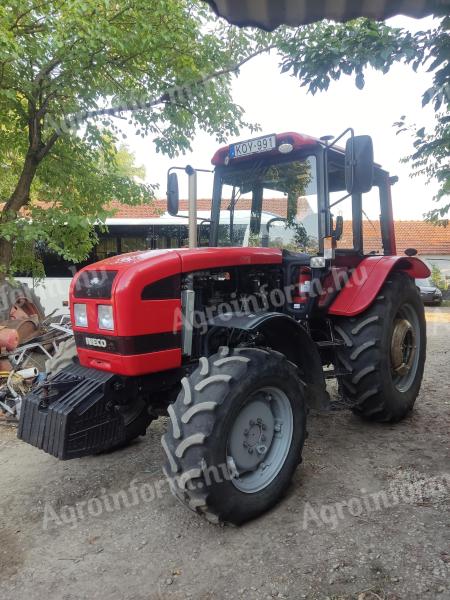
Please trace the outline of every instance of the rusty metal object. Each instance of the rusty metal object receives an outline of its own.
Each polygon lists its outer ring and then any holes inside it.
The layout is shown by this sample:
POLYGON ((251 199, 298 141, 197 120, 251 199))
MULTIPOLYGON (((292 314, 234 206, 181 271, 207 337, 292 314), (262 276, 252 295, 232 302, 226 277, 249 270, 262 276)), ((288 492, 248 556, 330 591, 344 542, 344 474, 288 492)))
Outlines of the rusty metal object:
POLYGON ((5 281, 0 284, 0 323, 6 320, 13 319, 33 317, 37 316, 41 323, 45 318, 45 313, 40 301, 33 288, 30 287, 20 282, 13 282, 5 281))
POLYGON ((0 325, 0 353, 8 352, 13 350, 18 347, 19 343, 19 335, 17 330, 8 327, 4 325, 0 325))
POLYGON ((0 324, 0 418, 6 418, 12 422, 17 422, 20 416, 22 400, 36 382, 40 380, 39 371, 43 371, 45 357, 50 359, 57 350, 60 342, 71 336, 71 330, 61 317, 60 323, 52 323, 52 315, 45 317, 42 310, 30 299, 19 296, 20 291, 15 288, 7 289, 14 294, 14 304, 5 307, 5 301, 1 307, 0 313, 3 318, 0 324))
POLYGON ((12 370, 12 366, 10 361, 6 358, 0 358, 0 372, 9 372, 12 370))
POLYGON ((12 332, 16 331, 18 338, 18 345, 22 344, 40 335, 40 326, 37 315, 36 316, 23 319, 11 319, 2 323, 4 333, 6 329, 12 336, 12 332))
POLYGON ((20 320, 32 318, 38 321, 41 321, 43 316, 40 311, 33 302, 28 299, 24 297, 19 297, 11 308, 10 313, 10 319, 16 320, 20 320))
POLYGON ((391 363, 393 371, 398 375, 402 376, 407 374, 410 370, 413 364, 417 346, 416 343, 416 335, 413 327, 407 319, 397 319, 394 323, 394 328, 391 343, 391 363))
POLYGON ((4 320, 0 323, 0 355, 3 355, 14 350, 20 345, 31 340, 41 334, 42 311, 29 299, 24 296, 18 295, 16 290, 16 295, 14 298, 14 302, 6 313, 8 318, 4 320))

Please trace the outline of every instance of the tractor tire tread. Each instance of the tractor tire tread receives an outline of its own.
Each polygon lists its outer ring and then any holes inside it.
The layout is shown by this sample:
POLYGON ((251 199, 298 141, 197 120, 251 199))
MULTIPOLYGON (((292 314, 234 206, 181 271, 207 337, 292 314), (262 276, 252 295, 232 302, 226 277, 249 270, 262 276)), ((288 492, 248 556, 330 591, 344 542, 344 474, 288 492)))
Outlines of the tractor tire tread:
MULTIPOLYGON (((259 348, 239 348, 232 350, 227 347, 221 347, 216 355, 200 359, 197 368, 190 377, 183 380, 182 388, 175 403, 169 407, 169 417, 167 431, 162 437, 162 445, 167 459, 164 468, 164 472, 169 481, 169 486, 174 496, 190 509, 215 525, 227 522, 239 524, 237 520, 226 516, 212 503, 207 478, 208 468, 217 469, 208 465, 206 457, 211 456, 210 447, 215 441, 215 428, 218 422, 224 418, 223 400, 246 378, 249 369, 256 369, 262 374, 270 361, 283 361, 296 378, 296 367, 292 366, 282 354, 259 348)), ((297 457, 296 467, 301 461, 301 451, 297 457)))
POLYGON ((384 328, 389 327, 394 317, 392 313, 396 300, 400 297, 406 298, 417 307, 419 322, 423 323, 423 335, 425 324, 423 310, 414 282, 406 273, 395 272, 386 280, 375 301, 365 312, 353 319, 339 318, 335 320, 335 330, 344 343, 337 350, 338 365, 350 373, 341 377, 340 388, 353 412, 367 420, 382 422, 395 422, 401 420, 412 410, 422 376, 426 350, 423 350, 417 376, 418 386, 414 384, 414 391, 401 401, 397 392, 387 393, 382 379, 387 377, 385 355, 390 353, 386 338, 384 328))

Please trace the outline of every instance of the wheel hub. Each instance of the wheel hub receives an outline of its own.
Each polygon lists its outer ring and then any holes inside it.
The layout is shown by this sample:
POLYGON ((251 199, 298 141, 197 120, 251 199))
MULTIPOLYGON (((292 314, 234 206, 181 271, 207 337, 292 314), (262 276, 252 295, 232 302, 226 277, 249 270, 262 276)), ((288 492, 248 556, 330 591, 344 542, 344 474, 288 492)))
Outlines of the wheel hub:
POLYGON ((394 321, 394 328, 391 343, 391 364, 393 372, 397 375, 402 376, 406 375, 411 369, 413 365, 417 347, 415 331, 409 320, 402 318, 394 321))
POLYGON ((233 458, 238 471, 250 471, 256 469, 263 460, 272 441, 274 433, 275 422, 271 410, 265 401, 262 398, 253 400, 243 409, 237 418, 232 431, 229 442, 229 446, 230 454, 233 458))
POLYGON ((294 423, 292 410, 289 399, 283 390, 277 387, 264 387, 257 391, 250 397, 233 422, 228 438, 227 447, 227 463, 233 485, 243 492, 248 493, 253 493, 263 489, 273 480, 282 468, 292 441, 294 423))

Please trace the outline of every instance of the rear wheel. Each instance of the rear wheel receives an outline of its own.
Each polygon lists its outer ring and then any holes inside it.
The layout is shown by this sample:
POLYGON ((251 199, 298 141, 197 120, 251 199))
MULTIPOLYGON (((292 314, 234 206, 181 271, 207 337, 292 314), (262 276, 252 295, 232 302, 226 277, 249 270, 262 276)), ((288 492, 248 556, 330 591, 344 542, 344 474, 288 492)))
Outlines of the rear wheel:
POLYGON ((193 375, 182 380, 182 390, 174 404, 169 406, 170 423, 167 433, 163 436, 162 443, 168 459, 164 468, 173 493, 191 509, 206 516, 212 522, 228 522, 239 524, 257 516, 273 506, 286 491, 296 467, 300 461, 305 436, 306 418, 303 385, 298 376, 296 367, 287 361, 284 356, 276 352, 254 348, 233 349, 223 348, 218 353, 208 358, 203 357, 193 375))
POLYGON ((341 388, 355 413, 369 420, 378 421, 398 421, 405 417, 412 409, 420 389, 422 379, 426 354, 426 328, 423 304, 412 279, 404 273, 393 273, 385 283, 376 300, 368 310, 354 318, 335 320, 335 329, 346 344, 338 349, 339 365, 352 373, 341 378, 341 388))

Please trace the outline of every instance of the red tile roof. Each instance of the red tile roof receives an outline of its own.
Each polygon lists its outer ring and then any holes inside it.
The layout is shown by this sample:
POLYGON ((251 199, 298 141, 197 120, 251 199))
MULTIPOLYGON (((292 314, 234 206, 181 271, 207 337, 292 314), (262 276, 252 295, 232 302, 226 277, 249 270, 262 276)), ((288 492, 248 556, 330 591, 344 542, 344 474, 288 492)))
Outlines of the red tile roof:
MULTIPOLYGON (((158 216, 166 211, 166 201, 161 199, 157 199, 148 204, 134 206, 124 205, 114 201, 110 203, 110 207, 116 211, 114 215, 115 218, 153 218, 158 216)), ((280 198, 264 199, 264 211, 286 217, 287 205, 286 198, 280 198)), ((299 217, 303 217, 313 212, 306 198, 299 198, 297 202, 297 213, 299 217)), ((197 199, 197 209, 202 211, 211 210, 211 199, 197 199)), ((251 210, 251 199, 243 198, 238 201, 236 208, 240 210, 251 210)), ((180 199, 179 211, 188 211, 188 201, 185 199, 180 199)), ((221 209, 227 209, 230 203, 229 199, 223 199, 221 209)))
MULTIPOLYGON (((406 248, 415 248, 422 255, 450 255, 450 226, 446 227, 438 226, 425 221, 395 221, 394 225, 396 236, 397 254, 403 254, 406 248)), ((370 222, 364 219, 363 224, 363 230, 364 248, 365 252, 378 251, 382 250, 381 243, 381 235, 378 221, 370 222)), ((337 246, 342 248, 351 247, 351 221, 344 221, 344 236, 337 246)))
MULTIPOLYGON (((417 249, 420 255, 450 255, 450 225, 446 227, 437 226, 425 221, 395 221, 397 248, 399 254, 403 253, 406 248, 412 247, 417 249)), ((148 204, 136 206, 123 205, 115 201, 109 205, 115 210, 114 218, 155 218, 166 212, 166 201, 162 199, 157 199, 148 204)), ((364 219, 363 224, 364 245, 366 252, 381 250, 379 224, 376 220, 372 224, 364 219)), ((286 198, 264 199, 264 209, 269 212, 286 217, 286 198)), ((343 238, 338 245, 343 248, 351 246, 351 221, 345 221, 343 238)), ((306 198, 298 198, 297 215, 301 218, 312 212, 306 198)), ((211 199, 198 199, 197 204, 198 210, 211 210, 211 199)), ((239 201, 237 208, 243 210, 251 209, 251 200, 246 198, 239 201)), ((188 200, 180 200, 180 210, 186 211, 188 207, 188 200)), ((222 200, 222 209, 228 208, 229 200, 222 200)))
MULTIPOLYGON (((425 221, 395 221, 395 227, 398 253, 403 253, 406 248, 413 247, 417 249, 420 255, 450 255, 450 226, 446 227, 437 226, 425 221)), ((129 206, 112 203, 113 208, 117 210, 115 217, 120 218, 145 218, 156 217, 166 211, 166 200, 154 200, 151 205, 129 206)), ((364 245, 366 252, 381 250, 379 223, 375 221, 371 223, 364 219, 363 224, 364 245)), ((264 209, 268 212, 272 212, 281 216, 286 216, 286 198, 264 199, 264 209)), ((344 237, 339 244, 340 247, 349 247, 351 243, 351 221, 344 221, 344 237)), ((298 198, 297 213, 300 218, 312 212, 306 198, 298 198)), ((211 210, 211 199, 198 199, 197 204, 198 210, 211 210)), ((242 210, 249 210, 251 206, 251 200, 246 198, 240 200, 237 207, 242 210)), ((184 211, 188 209, 187 200, 180 200, 180 210, 184 211)), ((229 204, 229 200, 222 200, 222 208, 226 209, 229 204)))
POLYGON ((420 254, 445 255, 450 255, 450 226, 445 227, 435 225, 425 221, 395 221, 395 227, 397 242, 397 248, 402 251, 406 248, 413 247, 417 249, 420 254))
POLYGON ((112 201, 107 208, 115 211, 114 218, 154 218, 159 216, 166 211, 166 200, 154 200, 150 203, 135 206, 122 204, 117 201, 112 201))

